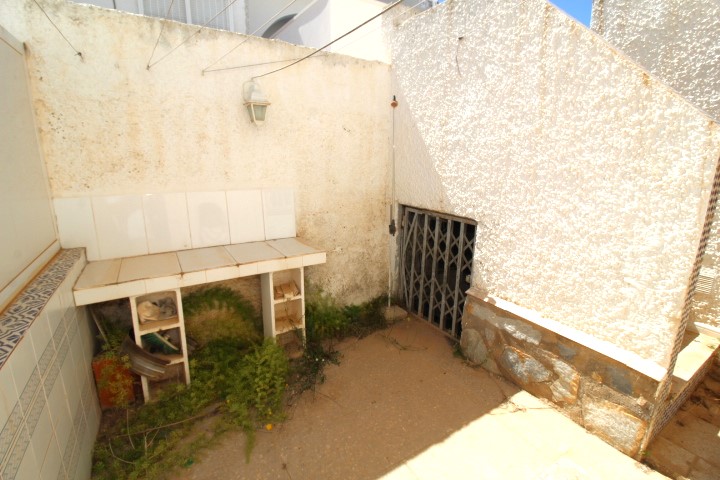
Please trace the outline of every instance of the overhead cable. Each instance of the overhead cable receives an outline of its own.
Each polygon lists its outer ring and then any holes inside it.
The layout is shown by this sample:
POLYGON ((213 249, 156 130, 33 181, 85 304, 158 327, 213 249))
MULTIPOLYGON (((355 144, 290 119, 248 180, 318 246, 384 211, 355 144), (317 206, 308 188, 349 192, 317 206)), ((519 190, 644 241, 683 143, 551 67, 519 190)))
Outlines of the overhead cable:
POLYGON ((48 20, 61 36, 70 47, 72 48, 76 55, 83 59, 82 53, 76 49, 53 21, 42 6, 38 2, 37 0, 32 1, 37 5, 48 20))
POLYGON ((193 33, 187 37, 180 43, 171 49, 171 50, 154 62, 148 64, 148 69, 161 61, 167 57, 184 44, 192 38, 201 32, 203 28, 204 28, 234 4, 238 0, 232 0, 221 10, 214 16, 202 25, 193 33))
POLYGON ((251 33, 238 44, 220 57, 202 70, 202 73, 216 71, 226 70, 226 68, 210 69, 211 67, 219 62, 242 45, 249 40, 250 36, 252 36, 262 29, 269 23, 278 17, 282 13, 298 0, 291 0, 291 1, 251 33))
MULTIPOLYGON (((149 71, 150 67, 150 62, 152 59, 158 45, 166 24, 166 20, 165 22, 161 22, 161 29, 155 44, 152 51, 151 55, 147 63, 146 67, 149 71)), ((174 0, 171 0, 166 13, 164 20, 168 19, 171 9, 174 3, 174 0)))

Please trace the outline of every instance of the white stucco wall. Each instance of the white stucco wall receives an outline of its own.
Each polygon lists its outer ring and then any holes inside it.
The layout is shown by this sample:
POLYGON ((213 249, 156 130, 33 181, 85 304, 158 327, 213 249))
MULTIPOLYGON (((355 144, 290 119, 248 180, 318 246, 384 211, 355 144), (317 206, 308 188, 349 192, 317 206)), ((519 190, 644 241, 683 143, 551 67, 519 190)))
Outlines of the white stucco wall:
MULTIPOLYGON (((627 55, 645 67, 655 76, 674 88, 692 103, 717 120, 720 116, 720 0, 690 0, 681 2, 649 0, 595 0, 592 21, 592 28, 627 55)), ((710 287, 698 291, 694 298, 693 321, 713 326, 720 331, 720 280, 712 280, 713 276, 720 277, 720 219, 716 218, 703 262, 704 267, 702 271, 710 287)))
MULTIPOLYGON (((327 265, 308 268, 308 279, 350 303, 384 292, 387 280, 387 193, 390 146, 390 75, 388 66, 335 55, 313 59, 258 81, 271 102, 266 123, 260 127, 250 123, 242 96, 242 83, 281 64, 201 74, 201 70, 242 41, 241 35, 213 30, 204 31, 150 70, 145 67, 161 28, 162 20, 55 0, 43 2, 63 32, 84 55, 78 58, 30 0, 0 1, 0 15, 7 29, 28 45, 29 68, 37 118, 53 196, 60 197, 279 188, 289 188, 295 191, 298 236, 329 253, 327 265)), ((215 67, 270 62, 303 56, 309 49, 253 37, 215 67)), ((155 59, 195 31, 196 27, 170 22, 165 27, 155 59)))
POLYGON ((657 77, 672 87, 716 120, 720 119, 720 0, 685 0, 681 2, 674 0, 594 0, 591 28, 657 77))
POLYGON ((720 130, 717 125, 590 32, 544 1, 454 0, 412 18, 395 31, 393 62, 400 105, 397 119, 398 202, 473 218, 478 222, 473 280, 476 287, 667 368, 706 211, 716 162, 720 156, 720 130))

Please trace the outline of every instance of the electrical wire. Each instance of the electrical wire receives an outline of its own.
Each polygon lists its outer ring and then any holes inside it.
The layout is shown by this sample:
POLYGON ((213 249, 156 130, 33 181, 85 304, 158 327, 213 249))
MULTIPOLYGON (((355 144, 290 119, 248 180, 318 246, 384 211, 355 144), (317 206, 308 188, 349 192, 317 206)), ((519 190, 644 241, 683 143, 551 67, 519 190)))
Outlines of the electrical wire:
POLYGON ((219 62, 242 45, 249 40, 250 36, 254 35, 277 17, 296 2, 298 0, 292 0, 275 14, 251 33, 248 37, 244 39, 238 44, 220 57, 202 70, 202 74, 209 72, 215 71, 228 70, 236 67, 229 68, 211 69, 209 68, 211 67, 219 62))
MULTIPOLYGON (((237 66, 209 69, 209 67, 215 64, 227 55, 226 53, 225 55, 207 67, 203 72, 216 72, 230 70, 247 68, 277 63, 291 62, 302 59, 298 58, 265 62, 239 65, 237 66)), ((376 27, 357 38, 352 40, 352 41, 337 48, 336 53, 361 40, 371 33, 372 33, 383 27, 382 25, 376 27)), ((390 19, 391 21, 410 12, 419 5, 428 1, 426 0, 421 0, 402 12, 397 14, 390 19)), ((245 39, 241 44, 233 48, 233 50, 243 44, 248 39, 245 39)), ((323 56, 327 56, 328 52, 324 52, 323 56)), ((278 16, 282 11, 275 15, 278 16)), ((419 13, 415 13, 416 16, 419 13)))
POLYGON ((257 76, 252 77, 253 80, 259 78, 267 76, 281 71, 291 67, 315 55, 341 39, 349 35, 373 20, 381 16, 404 1, 402 0, 396 0, 395 2, 385 9, 339 37, 307 55, 299 59, 288 65, 257 76))
POLYGON ((38 2, 37 0, 32 0, 38 7, 52 25, 71 48, 75 53, 78 56, 83 60, 83 56, 81 52, 75 48, 72 44, 53 21, 42 6, 38 2))
MULTIPOLYGON (((152 59, 158 45, 166 24, 168 22, 164 21, 165 22, 161 22, 161 29, 148 61, 145 69, 150 69, 150 62, 152 59)), ((171 0, 166 13, 164 20, 167 20, 175 0, 171 0)))
POLYGON ((227 5, 214 16, 198 28, 199 29, 187 37, 180 43, 174 47, 168 52, 153 63, 148 63, 148 69, 157 64, 161 61, 167 57, 187 42, 192 38, 200 33, 208 24, 214 20, 223 13, 234 4, 238 1, 236 0, 231 0, 227 5))

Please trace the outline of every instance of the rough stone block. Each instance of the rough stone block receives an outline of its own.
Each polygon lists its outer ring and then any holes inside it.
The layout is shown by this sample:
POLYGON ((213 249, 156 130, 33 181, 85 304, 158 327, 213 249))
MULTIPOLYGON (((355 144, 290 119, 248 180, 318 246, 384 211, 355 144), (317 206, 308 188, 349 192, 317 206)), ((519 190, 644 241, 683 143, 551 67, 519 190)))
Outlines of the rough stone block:
POLYGON ((550 385, 554 401, 566 403, 574 403, 577 399, 580 380, 580 376, 575 369, 561 360, 556 359, 552 361, 554 371, 559 377, 550 385))
POLYGON ((607 401, 584 397, 583 402, 583 415, 585 428, 629 456, 634 457, 639 451, 648 424, 634 415, 624 407, 607 401))
POLYGON ((523 352, 511 346, 506 346, 501 354, 500 363, 508 372, 520 385, 525 387, 530 383, 539 383, 548 381, 551 377, 551 372, 540 362, 523 352))
POLYGON ((400 307, 395 305, 384 307, 383 313, 385 319, 388 324, 393 324, 399 321, 407 319, 408 315, 407 311, 400 307))
POLYGON ((562 343, 558 343, 558 350, 561 357, 568 361, 572 361, 577 354, 577 350, 573 348, 562 343))
POLYGON ((478 331, 472 328, 466 328, 462 331, 460 345, 462 350, 466 356, 471 362, 482 365, 488 358, 488 351, 481 335, 478 331))
POLYGON ((542 333, 528 324, 511 318, 496 316, 494 314, 493 318, 487 319, 498 328, 505 331, 517 340, 538 346, 542 337, 542 333))

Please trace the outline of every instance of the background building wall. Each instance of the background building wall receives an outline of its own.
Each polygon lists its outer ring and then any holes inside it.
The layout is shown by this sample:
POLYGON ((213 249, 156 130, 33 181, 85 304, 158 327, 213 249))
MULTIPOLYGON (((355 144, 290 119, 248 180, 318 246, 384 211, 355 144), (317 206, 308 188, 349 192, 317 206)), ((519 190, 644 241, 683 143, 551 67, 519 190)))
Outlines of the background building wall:
POLYGON ((543 0, 514 2, 458 0, 446 3, 404 22, 396 31, 393 43, 393 64, 400 105, 396 122, 398 202, 472 218, 478 222, 473 283, 477 290, 508 301, 667 369, 701 233, 720 147, 719 126, 586 29, 543 0))
MULTIPOLYGON (((388 264, 386 236, 390 122, 390 79, 389 66, 335 55, 311 59, 281 73, 257 79, 271 102, 266 123, 260 127, 251 123, 243 103, 242 83, 285 63, 202 73, 204 69, 242 42, 246 42, 213 67, 218 68, 279 61, 304 56, 310 50, 280 42, 207 29, 160 62, 146 69, 162 26, 162 20, 60 1, 47 2, 46 8, 64 34, 84 55, 78 58, 31 1, 13 0, 0 4, 0 14, 10 32, 28 44, 29 69, 34 102, 53 198, 287 188, 295 193, 297 234, 315 247, 328 251, 328 264, 308 269, 309 281, 348 302, 362 301, 385 291, 388 264)), ((197 30, 195 26, 167 22, 153 58, 158 59, 197 30)))
MULTIPOLYGON (((694 0, 682 2, 641 0, 637 1, 611 0, 595 0, 591 25, 594 30, 658 78, 679 92, 682 96, 716 120, 720 119, 720 15, 720 0, 694 0)), ((700 273, 699 287, 694 294, 692 320, 695 327, 710 326, 716 335, 720 334, 720 241, 720 220, 715 219, 700 273)))
MULTIPOLYGON (((388 7, 385 3, 373 0, 317 0, 301 12, 281 29, 273 37, 296 44, 319 48, 342 36, 388 7)), ((369 60, 375 60, 389 63, 389 51, 383 35, 383 19, 379 17, 330 46, 326 50, 369 60)), ((402 10, 398 9, 387 15, 391 16, 395 15, 402 10)))

